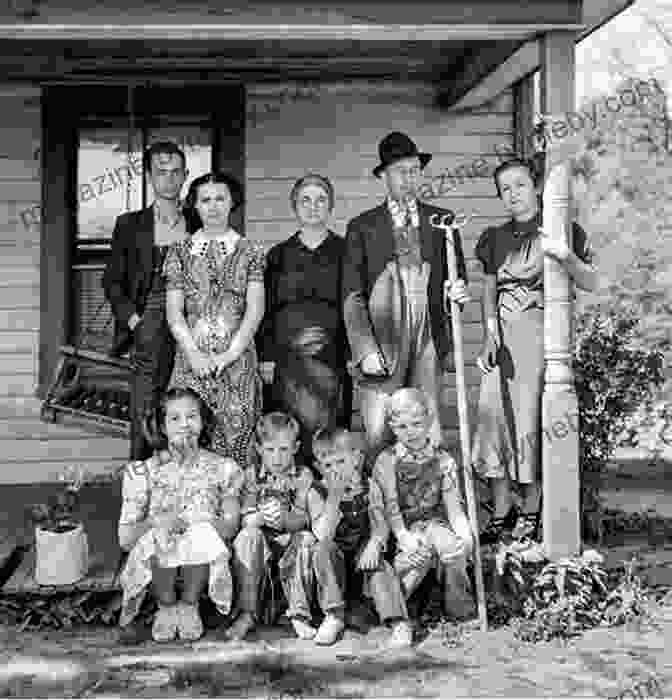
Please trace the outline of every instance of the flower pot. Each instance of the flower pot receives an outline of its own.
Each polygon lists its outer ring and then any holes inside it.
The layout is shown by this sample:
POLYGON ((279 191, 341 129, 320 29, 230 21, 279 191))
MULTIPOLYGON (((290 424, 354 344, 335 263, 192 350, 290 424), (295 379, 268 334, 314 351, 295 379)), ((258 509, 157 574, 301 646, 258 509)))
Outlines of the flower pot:
POLYGON ((74 529, 64 532, 54 532, 37 527, 35 531, 36 545, 35 581, 41 585, 50 585, 54 586, 71 584, 81 579, 86 575, 88 568, 88 539, 81 522, 74 529))

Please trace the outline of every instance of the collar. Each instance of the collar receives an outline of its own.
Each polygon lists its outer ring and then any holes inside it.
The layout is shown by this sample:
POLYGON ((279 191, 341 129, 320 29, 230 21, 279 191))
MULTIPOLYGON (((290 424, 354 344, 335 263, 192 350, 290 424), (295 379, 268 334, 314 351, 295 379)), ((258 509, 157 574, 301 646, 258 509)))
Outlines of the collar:
POLYGON ((395 228, 404 228, 407 224, 408 217, 413 227, 418 228, 419 224, 418 204, 416 198, 405 204, 388 196, 387 201, 387 206, 393 220, 395 228))
POLYGON ((525 237, 537 234, 542 222, 541 217, 541 212, 538 212, 532 219, 523 222, 519 222, 514 219, 511 220, 511 223, 514 236, 519 237, 525 237))
POLYGON ((270 480, 275 481, 281 481, 287 479, 297 479, 301 471, 301 468, 295 461, 292 466, 285 471, 280 473, 273 472, 264 468, 263 464, 259 464, 259 479, 266 481, 270 480))
POLYGON ((206 237, 202 234, 203 229, 200 229, 191 236, 191 244, 190 251, 192 255, 204 257, 211 245, 219 245, 227 255, 232 253, 236 248, 242 236, 233 229, 229 229, 229 234, 234 234, 212 237, 206 237))
POLYGON ((413 451, 398 441, 394 445, 394 451, 397 458, 401 460, 416 462, 423 462, 434 457, 439 446, 432 438, 428 438, 426 445, 420 451, 413 451))

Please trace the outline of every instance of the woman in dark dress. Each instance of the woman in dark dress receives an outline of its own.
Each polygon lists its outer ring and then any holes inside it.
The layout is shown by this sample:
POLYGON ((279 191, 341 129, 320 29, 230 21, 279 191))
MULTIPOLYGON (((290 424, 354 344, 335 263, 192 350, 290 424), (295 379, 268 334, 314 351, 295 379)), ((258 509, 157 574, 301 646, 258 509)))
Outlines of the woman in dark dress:
POLYGON ((483 300, 485 344, 478 362, 483 373, 478 410, 478 420, 472 459, 482 476, 490 479, 495 505, 494 516, 481 536, 482 543, 497 541, 505 530, 512 529, 514 537, 536 536, 539 522, 540 492, 541 415, 544 367, 544 256, 550 256, 562 264, 576 287, 592 292, 598 283, 586 232, 574 222, 572 232, 572 249, 564 242, 552 240, 541 231, 541 216, 537 173, 531 162, 515 159, 499 165, 494 176, 498 194, 512 218, 506 224, 485 229, 476 246, 475 255, 482 264, 486 276, 483 300), (518 515, 512 505, 512 484, 519 486, 522 498, 522 512, 518 515))
POLYGON ((327 223, 335 202, 333 185, 326 177, 310 173, 299 179, 291 190, 290 201, 300 228, 293 236, 272 248, 268 253, 265 280, 266 295, 265 314, 257 339, 262 375, 270 385, 264 410, 282 410, 294 415, 301 425, 302 456, 308 463, 312 455, 311 436, 319 428, 350 424, 351 388, 346 368, 347 345, 341 305, 341 276, 344 241, 327 227, 327 223))

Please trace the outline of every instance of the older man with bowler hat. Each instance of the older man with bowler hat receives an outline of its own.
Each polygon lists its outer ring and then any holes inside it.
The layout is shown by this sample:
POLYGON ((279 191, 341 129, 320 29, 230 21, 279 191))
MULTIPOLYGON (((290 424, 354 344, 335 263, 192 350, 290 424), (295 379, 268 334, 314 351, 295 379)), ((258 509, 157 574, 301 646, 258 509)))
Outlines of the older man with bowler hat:
POLYGON ((379 163, 373 170, 374 175, 383 181, 387 194, 385 201, 351 220, 347 227, 343 280, 343 292, 345 324, 352 352, 351 371, 359 385, 362 417, 372 458, 391 438, 385 424, 385 403, 388 396, 401 387, 413 387, 423 390, 433 404, 435 420, 432 429, 432 439, 441 442, 439 403, 442 371, 453 367, 452 344, 448 298, 462 304, 470 299, 466 287, 466 270, 459 233, 454 235, 459 279, 451 285, 448 279, 444 232, 430 225, 430 216, 448 214, 446 210, 417 200, 417 192, 423 170, 432 158, 431 154, 421 152, 408 135, 392 131, 379 144, 379 163))

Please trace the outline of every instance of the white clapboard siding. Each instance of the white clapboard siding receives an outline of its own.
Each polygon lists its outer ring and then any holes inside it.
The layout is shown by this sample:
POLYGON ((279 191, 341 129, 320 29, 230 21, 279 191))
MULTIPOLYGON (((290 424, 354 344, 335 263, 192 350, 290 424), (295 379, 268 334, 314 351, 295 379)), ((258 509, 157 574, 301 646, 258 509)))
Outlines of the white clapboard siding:
MULTIPOLYGON (((433 158, 425 171, 425 179, 438 193, 439 175, 444 174, 443 194, 432 199, 435 204, 466 214, 469 218, 462 235, 474 301, 465 307, 463 334, 465 346, 466 378, 472 410, 477 399, 480 375, 474 363, 482 341, 480 296, 482 291, 480 264, 473 256, 475 243, 484 228, 506 221, 506 216, 490 176, 500 158, 511 146, 513 138, 513 99, 508 90, 490 104, 471 113, 453 114, 434 107, 429 86, 377 83, 361 82, 320 89, 319 99, 284 101, 266 115, 262 106, 274 89, 261 85, 248 87, 248 113, 259 116, 248 122, 246 136, 247 235, 268 245, 282 241, 295 230, 295 221, 287 198, 294 181, 308 171, 321 172, 332 180, 336 193, 336 205, 330 226, 340 235, 344 235, 348 219, 380 202, 384 192, 382 183, 370 173, 378 162, 377 144, 388 131, 397 130, 408 133, 421 149, 433 153, 433 158)), ((455 379, 447 373, 443 393, 442 417, 448 431, 457 426, 455 379)))
POLYGON ((96 436, 82 430, 61 425, 49 425, 40 421, 40 401, 34 396, 37 381, 40 310, 40 241, 39 208, 41 189, 39 168, 40 118, 39 88, 0 86, 0 483, 24 483, 55 480, 67 465, 80 464, 92 473, 104 473, 124 463, 128 455, 128 440, 96 436))

